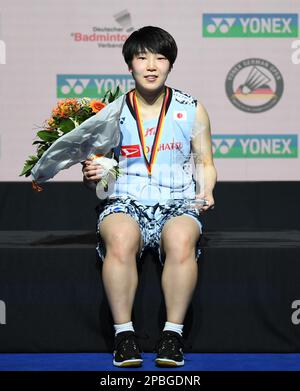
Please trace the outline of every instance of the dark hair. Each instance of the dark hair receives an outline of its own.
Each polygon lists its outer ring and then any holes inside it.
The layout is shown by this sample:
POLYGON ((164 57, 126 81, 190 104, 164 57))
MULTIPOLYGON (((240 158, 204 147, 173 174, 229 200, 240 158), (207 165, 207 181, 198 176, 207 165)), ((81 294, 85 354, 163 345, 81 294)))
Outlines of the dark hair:
POLYGON ((177 46, 175 41, 173 37, 166 31, 158 27, 146 26, 135 31, 130 35, 124 43, 122 50, 122 53, 127 64, 127 65, 131 67, 131 63, 134 56, 138 54, 147 50, 153 53, 158 53, 163 55, 169 60, 171 69, 177 57, 177 46))

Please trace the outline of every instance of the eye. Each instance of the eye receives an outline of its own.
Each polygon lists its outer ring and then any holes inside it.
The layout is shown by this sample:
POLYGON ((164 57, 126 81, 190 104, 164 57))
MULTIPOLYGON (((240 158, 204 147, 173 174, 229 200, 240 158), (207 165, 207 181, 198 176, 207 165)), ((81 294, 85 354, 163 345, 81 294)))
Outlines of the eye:
POLYGON ((136 55, 136 58, 141 59, 145 59, 146 58, 146 54, 144 53, 140 53, 136 55))

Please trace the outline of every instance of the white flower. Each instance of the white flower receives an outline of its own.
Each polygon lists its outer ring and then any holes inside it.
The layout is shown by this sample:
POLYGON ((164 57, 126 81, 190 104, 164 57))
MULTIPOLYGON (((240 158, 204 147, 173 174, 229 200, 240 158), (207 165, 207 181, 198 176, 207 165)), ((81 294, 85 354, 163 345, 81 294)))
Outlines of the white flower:
POLYGON ((118 167, 118 163, 115 159, 111 158, 107 158, 103 156, 99 157, 96 157, 92 162, 93 165, 100 165, 102 169, 101 178, 97 185, 96 189, 96 193, 98 198, 103 199, 107 198, 113 192, 116 180, 118 176, 122 175, 122 170, 118 167))
POLYGON ((108 175, 109 171, 119 164, 117 163, 118 162, 114 159, 103 157, 98 157, 92 161, 92 164, 95 165, 99 164, 102 166, 103 170, 103 172, 101 176, 105 176, 108 175))
POLYGON ((86 97, 79 99, 79 103, 81 107, 87 106, 90 102, 92 100, 89 98, 86 97))

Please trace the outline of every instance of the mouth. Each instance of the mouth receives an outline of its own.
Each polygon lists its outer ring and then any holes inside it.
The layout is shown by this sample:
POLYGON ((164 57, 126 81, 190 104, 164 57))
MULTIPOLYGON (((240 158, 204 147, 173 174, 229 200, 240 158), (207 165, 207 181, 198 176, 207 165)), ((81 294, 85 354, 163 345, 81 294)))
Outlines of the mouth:
POLYGON ((156 80, 158 76, 154 75, 149 75, 145 76, 145 79, 148 81, 155 81, 156 80))

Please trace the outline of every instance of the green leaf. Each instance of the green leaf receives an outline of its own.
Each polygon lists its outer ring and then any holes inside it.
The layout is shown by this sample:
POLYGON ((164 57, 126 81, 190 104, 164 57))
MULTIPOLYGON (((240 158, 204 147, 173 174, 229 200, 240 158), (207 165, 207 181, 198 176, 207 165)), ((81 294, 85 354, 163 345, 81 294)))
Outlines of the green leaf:
POLYGON ((107 90, 104 95, 102 99, 102 102, 105 103, 110 103, 117 99, 120 94, 120 90, 119 85, 118 85, 114 93, 110 90, 107 90))
POLYGON ((86 120, 87 119, 91 117, 94 113, 92 113, 92 109, 88 107, 84 107, 78 111, 74 117, 75 120, 80 124, 86 120))
POLYGON ((32 145, 38 145, 36 144, 44 145, 48 143, 45 141, 38 141, 40 140, 33 142, 32 145))
POLYGON ((38 149, 37 153, 37 157, 40 158, 41 158, 41 157, 45 151, 45 150, 49 148, 41 148, 39 149, 38 149))
POLYGON ((40 131, 36 133, 42 140, 50 142, 54 142, 55 140, 59 138, 59 136, 58 132, 54 131, 40 131))
POLYGON ((109 102, 110 103, 114 101, 115 99, 115 94, 111 91, 110 90, 110 95, 108 100, 109 102))
POLYGON ((116 171, 113 169, 109 172, 111 176, 115 179, 116 179, 117 175, 116 171))
POLYGON ((67 133, 74 129, 75 127, 75 125, 73 121, 69 118, 63 118, 60 122, 59 128, 60 128, 63 133, 67 133))
POLYGON ((29 156, 29 160, 28 158, 25 163, 22 171, 20 175, 19 176, 25 175, 27 178, 31 173, 31 171, 34 166, 37 162, 39 160, 38 157, 34 156, 29 156))
POLYGON ((119 85, 118 85, 115 92, 113 96, 113 100, 116 100, 118 98, 120 90, 119 85))
POLYGON ((109 95, 110 91, 111 90, 107 90, 104 95, 102 99, 102 103, 105 103, 108 95, 109 95))

